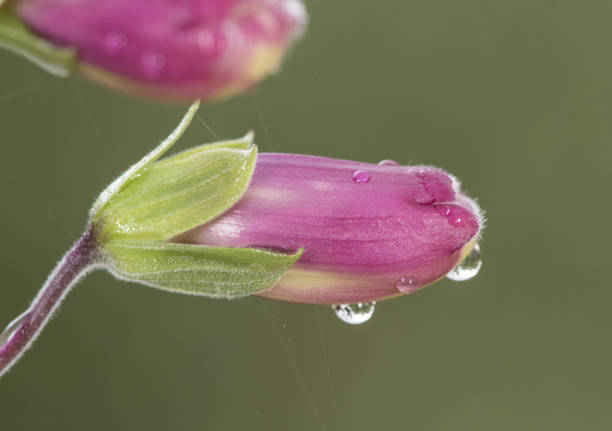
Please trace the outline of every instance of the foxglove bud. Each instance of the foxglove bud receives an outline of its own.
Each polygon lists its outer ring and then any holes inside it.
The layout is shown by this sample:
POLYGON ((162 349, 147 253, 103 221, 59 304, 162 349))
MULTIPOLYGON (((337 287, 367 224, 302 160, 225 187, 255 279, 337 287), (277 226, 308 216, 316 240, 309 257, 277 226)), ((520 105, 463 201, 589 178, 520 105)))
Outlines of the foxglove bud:
POLYGON ((103 193, 91 212, 91 224, 108 268, 119 277, 167 289, 212 296, 234 297, 255 293, 274 299, 294 302, 336 304, 374 301, 412 292, 444 276, 464 259, 478 240, 483 221, 478 205, 461 192, 458 180, 440 169, 426 166, 402 166, 388 161, 379 165, 293 154, 258 154, 248 134, 244 139, 202 146, 161 161, 154 161, 162 154, 156 150, 114 183, 103 193), (241 265, 254 256, 266 257, 270 266, 241 265), (234 268, 215 266, 226 258, 233 259, 234 268), (225 278, 221 286, 215 278, 216 273, 225 278), (258 277, 253 268, 262 267, 258 277), (250 281, 248 289, 241 283, 250 281), (176 261, 189 262, 177 266, 176 261), (278 271, 269 271, 275 264, 278 271))
POLYGON ((284 154, 259 154, 252 182, 242 199, 228 211, 213 220, 174 238, 174 242, 213 246, 253 248, 293 252, 303 248, 304 252, 299 260, 272 288, 261 293, 265 297, 294 302, 340 304, 374 301, 414 291, 444 276, 464 259, 477 241, 483 221, 478 205, 461 192, 458 181, 440 169, 424 166, 405 167, 389 162, 377 165, 302 155, 284 154))
MULTIPOLYGON (((108 186, 92 206, 86 231, 51 274, 29 308, 0 333, 0 376, 6 371, 30 345, 73 285, 87 272, 95 268, 103 268, 120 278, 171 291, 212 297, 235 298, 254 294, 285 301, 324 304, 348 304, 379 300, 414 291, 445 275, 464 259, 478 240, 483 221, 478 205, 460 191, 458 182, 444 171, 430 167, 403 167, 389 162, 379 165, 291 154, 258 154, 250 134, 241 139, 200 146, 164 159, 159 159, 180 137, 196 113, 196 102, 175 131, 161 144, 108 186)), ((361 310, 371 314, 373 307, 358 305, 361 310)))
MULTIPOLYGON (((300 0, 130 0, 19 0, 10 3, 11 10, 29 29, 54 46, 72 49, 77 60, 67 67, 87 77, 116 89, 139 95, 166 99, 191 100, 197 98, 208 100, 225 98, 247 89, 277 69, 291 42, 303 33, 307 15, 300 0)), ((25 53, 31 58, 36 58, 36 53, 25 53)))

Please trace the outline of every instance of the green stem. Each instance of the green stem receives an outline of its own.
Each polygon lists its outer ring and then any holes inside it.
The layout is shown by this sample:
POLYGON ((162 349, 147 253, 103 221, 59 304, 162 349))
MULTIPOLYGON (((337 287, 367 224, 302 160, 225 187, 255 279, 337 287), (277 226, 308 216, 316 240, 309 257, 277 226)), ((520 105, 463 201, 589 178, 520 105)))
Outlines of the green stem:
MULTIPOLYGON (((74 68, 76 63, 76 51, 71 48, 62 48, 55 46, 33 34, 15 17, 4 9, 0 9, 0 46, 26 58, 52 74, 63 77, 70 75, 74 68)), ((0 6, 1 8, 5 0, 0 0, 0 6)))

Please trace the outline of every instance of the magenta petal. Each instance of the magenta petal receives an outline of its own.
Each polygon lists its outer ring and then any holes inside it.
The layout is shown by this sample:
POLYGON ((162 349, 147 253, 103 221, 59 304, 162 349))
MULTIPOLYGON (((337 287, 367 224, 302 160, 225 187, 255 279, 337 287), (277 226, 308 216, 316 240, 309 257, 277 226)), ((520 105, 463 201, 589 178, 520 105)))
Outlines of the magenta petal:
POLYGON ((47 39, 59 45, 75 47, 82 63, 80 71, 91 78, 129 92, 174 99, 213 99, 227 96, 248 88, 277 68, 290 43, 302 33, 306 22, 306 12, 300 0, 19 0, 15 5, 16 12, 30 28, 47 39))
POLYGON ((410 167, 369 164, 317 157, 286 154, 260 154, 251 184, 242 199, 223 215, 178 237, 176 241, 206 245, 261 248, 292 251, 304 247, 304 253, 296 265, 262 296, 296 302, 321 303, 345 303, 375 300, 415 290, 445 275, 460 261, 467 245, 473 245, 483 223, 477 204, 458 191, 459 185, 453 177, 438 168, 419 166, 410 167), (367 174, 368 181, 355 181, 357 171, 367 174), (410 280, 410 286, 403 289, 405 280, 410 280))

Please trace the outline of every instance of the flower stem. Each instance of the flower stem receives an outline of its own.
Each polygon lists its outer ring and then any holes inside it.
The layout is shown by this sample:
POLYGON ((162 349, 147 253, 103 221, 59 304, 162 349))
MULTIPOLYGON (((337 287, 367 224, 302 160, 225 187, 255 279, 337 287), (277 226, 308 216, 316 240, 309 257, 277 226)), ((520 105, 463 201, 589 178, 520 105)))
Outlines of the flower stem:
POLYGON ((7 327, 0 335, 0 377, 4 374, 21 356, 29 347, 44 327, 70 289, 89 271, 101 265, 100 257, 91 228, 90 227, 64 256, 57 265, 44 284, 28 309, 13 321, 7 327))

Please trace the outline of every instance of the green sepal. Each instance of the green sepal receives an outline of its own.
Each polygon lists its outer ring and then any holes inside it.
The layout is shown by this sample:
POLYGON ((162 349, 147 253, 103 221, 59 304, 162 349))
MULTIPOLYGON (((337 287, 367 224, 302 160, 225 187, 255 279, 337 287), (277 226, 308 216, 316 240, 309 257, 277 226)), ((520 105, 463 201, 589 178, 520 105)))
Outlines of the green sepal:
POLYGON ((163 241, 208 221, 227 210, 242 196, 248 185, 255 165, 257 150, 253 144, 251 134, 241 139, 200 146, 160 161, 156 161, 180 136, 195 112, 193 106, 175 132, 159 147, 121 177, 102 194, 101 202, 96 204, 92 213, 92 220, 97 229, 96 234, 101 243, 125 239, 157 240, 163 241))
POLYGON ((188 110, 177 127, 171 132, 169 136, 154 149, 112 182, 98 197, 94 203, 90 211, 90 221, 97 217, 108 201, 133 179, 138 175, 141 170, 147 167, 154 162, 166 152, 177 142, 187 129, 200 106, 199 101, 195 101, 188 110))
POLYGON ((266 250, 201 246, 149 241, 125 240, 108 242, 102 246, 102 253, 109 270, 117 277, 154 287, 175 292, 219 298, 238 298, 266 290, 272 286, 277 279, 299 259, 303 250, 290 254, 274 253, 266 250))
MULTIPOLYGON (((70 75, 75 68, 76 64, 76 50, 71 48, 62 48, 54 45, 38 37, 32 33, 15 17, 2 8, 0 11, 0 46, 26 58, 52 74, 63 77, 70 75)), ((0 0, 0 7, 4 2, 0 0)))

